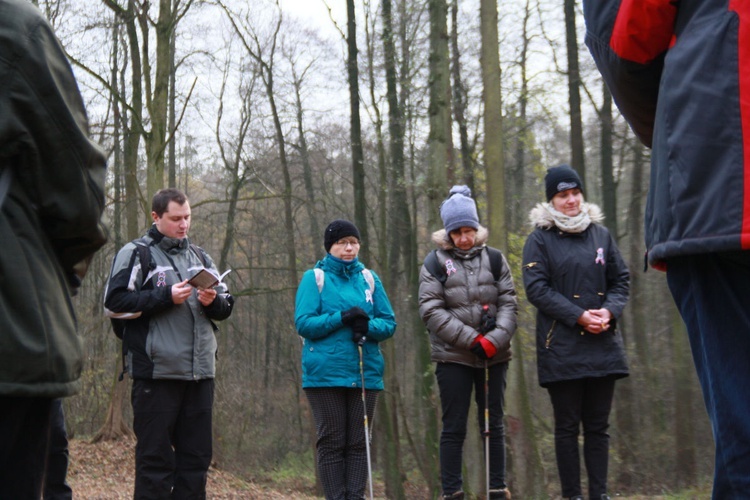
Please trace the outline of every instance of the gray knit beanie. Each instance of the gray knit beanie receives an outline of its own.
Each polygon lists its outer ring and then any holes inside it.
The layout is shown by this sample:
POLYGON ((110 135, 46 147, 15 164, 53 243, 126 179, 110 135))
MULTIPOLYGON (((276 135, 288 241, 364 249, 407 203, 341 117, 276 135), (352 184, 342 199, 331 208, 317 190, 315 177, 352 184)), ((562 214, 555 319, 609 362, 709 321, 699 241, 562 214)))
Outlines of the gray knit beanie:
POLYGON ((479 228, 479 222, 475 200, 471 196, 471 191, 469 187, 464 185, 456 185, 451 188, 449 196, 440 206, 440 213, 446 232, 450 233, 452 231, 464 227, 479 228))

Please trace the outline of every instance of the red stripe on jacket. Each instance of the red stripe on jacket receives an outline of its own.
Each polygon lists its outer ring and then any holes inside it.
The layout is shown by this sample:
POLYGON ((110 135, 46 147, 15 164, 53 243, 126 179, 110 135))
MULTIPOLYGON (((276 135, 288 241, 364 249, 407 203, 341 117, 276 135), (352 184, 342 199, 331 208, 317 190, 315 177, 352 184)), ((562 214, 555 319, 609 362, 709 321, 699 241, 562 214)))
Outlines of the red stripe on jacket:
POLYGON ((673 42, 674 22, 677 10, 672 0, 622 0, 613 29, 610 41, 610 47, 620 58, 642 64, 647 64, 670 47, 673 42))
POLYGON ((743 198, 743 216, 741 234, 741 248, 750 250, 750 1, 744 0, 730 0, 728 9, 736 13, 739 19, 738 48, 738 59, 737 63, 738 71, 740 112, 743 141, 744 193, 743 198))

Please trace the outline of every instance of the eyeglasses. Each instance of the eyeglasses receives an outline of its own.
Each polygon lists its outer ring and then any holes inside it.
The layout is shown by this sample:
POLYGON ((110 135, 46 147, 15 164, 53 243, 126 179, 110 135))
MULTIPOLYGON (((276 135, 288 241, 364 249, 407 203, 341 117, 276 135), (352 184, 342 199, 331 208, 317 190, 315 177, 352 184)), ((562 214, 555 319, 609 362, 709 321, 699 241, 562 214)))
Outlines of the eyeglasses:
POLYGON ((335 245, 342 246, 346 247, 344 246, 350 245, 354 247, 359 246, 360 242, 356 240, 353 240, 355 241, 344 239, 342 239, 335 242, 335 245))

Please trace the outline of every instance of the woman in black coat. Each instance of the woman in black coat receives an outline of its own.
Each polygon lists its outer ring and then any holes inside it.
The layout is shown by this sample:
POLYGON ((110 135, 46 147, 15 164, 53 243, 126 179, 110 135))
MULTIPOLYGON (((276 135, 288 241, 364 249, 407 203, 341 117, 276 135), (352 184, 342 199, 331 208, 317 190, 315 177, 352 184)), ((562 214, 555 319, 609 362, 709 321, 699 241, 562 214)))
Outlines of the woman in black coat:
POLYGON ((607 432, 616 379, 628 376, 628 371, 621 333, 617 329, 617 322, 628 299, 629 285, 629 272, 609 231, 600 224, 603 218, 599 207, 583 201, 582 183, 574 170, 565 165, 549 169, 545 181, 548 203, 540 203, 531 212, 530 219, 535 228, 526 241, 523 254, 523 280, 528 299, 537 309, 537 356, 539 383, 548 390, 553 407, 555 422, 555 449, 563 498, 582 499, 578 445, 579 427, 583 424, 584 444, 584 459, 588 475, 589 499, 607 499, 607 477, 609 436, 607 432))

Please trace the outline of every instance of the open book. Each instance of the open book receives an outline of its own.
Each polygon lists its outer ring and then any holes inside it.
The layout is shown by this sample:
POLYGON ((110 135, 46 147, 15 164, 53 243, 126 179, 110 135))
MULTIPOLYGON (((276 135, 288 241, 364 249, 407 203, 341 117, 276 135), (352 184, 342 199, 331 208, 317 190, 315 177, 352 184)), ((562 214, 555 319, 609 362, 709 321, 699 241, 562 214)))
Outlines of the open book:
POLYGON ((218 276, 208 269, 203 268, 191 277, 188 281, 189 284, 194 287, 200 289, 208 289, 217 286, 232 269, 227 269, 225 272, 218 276))

